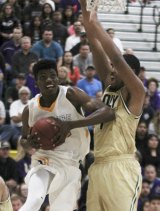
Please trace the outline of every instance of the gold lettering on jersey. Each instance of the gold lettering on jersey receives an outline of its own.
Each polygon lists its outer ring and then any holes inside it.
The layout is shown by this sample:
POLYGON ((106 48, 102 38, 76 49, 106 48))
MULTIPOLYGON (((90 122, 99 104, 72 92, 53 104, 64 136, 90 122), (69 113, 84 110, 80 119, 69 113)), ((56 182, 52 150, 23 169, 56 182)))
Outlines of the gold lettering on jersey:
POLYGON ((103 102, 108 106, 112 108, 112 109, 117 107, 118 103, 119 95, 116 93, 107 93, 105 94, 104 94, 103 98, 103 102))

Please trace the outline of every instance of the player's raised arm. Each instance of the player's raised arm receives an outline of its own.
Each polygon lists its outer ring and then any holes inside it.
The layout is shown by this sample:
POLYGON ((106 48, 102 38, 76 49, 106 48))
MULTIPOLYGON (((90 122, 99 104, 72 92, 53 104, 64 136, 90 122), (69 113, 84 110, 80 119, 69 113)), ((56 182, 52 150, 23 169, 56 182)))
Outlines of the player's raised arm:
MULTIPOLYGON (((92 12, 92 17, 90 20, 90 13, 86 11, 86 0, 80 0, 83 15, 85 28, 86 28, 89 41, 93 42, 93 37, 98 40, 101 44, 106 55, 108 56, 112 63, 114 67, 118 73, 119 78, 122 80, 126 87, 127 91, 129 94, 130 101, 129 104, 129 108, 131 112, 137 115, 139 115, 141 112, 143 104, 145 93, 143 85, 139 79, 134 73, 131 68, 125 61, 122 54, 121 53, 112 40, 103 28, 101 24, 98 20, 96 12, 92 12)), ((104 65, 105 67, 105 62, 100 58, 104 58, 99 56, 99 60, 101 60, 101 66, 104 65)), ((92 51, 97 51, 97 43, 95 47, 96 48, 92 48, 92 51)), ((99 70, 98 66, 96 68, 99 70)))
POLYGON ((86 6, 85 1, 82 5, 83 15, 83 20, 86 32, 89 39, 89 42, 93 57, 93 61, 100 79, 102 79, 101 80, 105 86, 105 87, 108 86, 108 79, 110 75, 111 67, 108 57, 107 57, 105 52, 101 44, 96 37, 95 34, 94 30, 91 29, 90 24, 90 12, 86 11, 86 6))

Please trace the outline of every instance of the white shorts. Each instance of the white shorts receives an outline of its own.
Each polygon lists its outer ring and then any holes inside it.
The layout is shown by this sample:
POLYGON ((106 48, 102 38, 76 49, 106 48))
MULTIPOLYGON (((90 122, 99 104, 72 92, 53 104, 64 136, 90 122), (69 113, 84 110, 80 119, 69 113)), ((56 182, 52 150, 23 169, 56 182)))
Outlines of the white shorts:
MULTIPOLYGON (((56 211, 72 211, 77 208, 77 201, 79 197, 80 193, 81 183, 81 172, 77 166, 66 164, 68 161, 61 159, 58 162, 57 158, 53 162, 53 159, 49 159, 45 157, 37 157, 32 160, 32 166, 33 166, 29 172, 28 173, 25 179, 27 185, 32 175, 36 172, 41 169, 44 169, 48 171, 53 174, 53 179, 50 184, 47 192, 49 195, 50 209, 56 211)), ((77 161, 75 165, 78 165, 77 161)))

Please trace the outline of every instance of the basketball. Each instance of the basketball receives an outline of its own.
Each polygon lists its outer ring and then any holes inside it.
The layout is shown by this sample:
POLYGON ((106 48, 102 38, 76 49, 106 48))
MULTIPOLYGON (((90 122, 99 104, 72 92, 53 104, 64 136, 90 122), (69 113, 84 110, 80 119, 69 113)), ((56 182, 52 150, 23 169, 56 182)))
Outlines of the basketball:
POLYGON ((56 125, 55 124, 56 122, 53 117, 46 117, 48 118, 44 118, 40 119, 36 122, 31 130, 31 134, 33 135, 33 134, 37 133, 37 137, 39 138, 39 144, 40 144, 42 149, 47 150, 51 150, 53 145, 53 142, 51 141, 54 137, 57 132, 59 131, 59 127, 56 125))

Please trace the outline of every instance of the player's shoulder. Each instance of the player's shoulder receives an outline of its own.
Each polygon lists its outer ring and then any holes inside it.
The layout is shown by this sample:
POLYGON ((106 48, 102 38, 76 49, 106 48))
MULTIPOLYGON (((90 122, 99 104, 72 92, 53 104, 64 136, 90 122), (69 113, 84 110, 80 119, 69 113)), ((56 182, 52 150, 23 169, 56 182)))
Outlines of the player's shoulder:
POLYGON ((84 91, 77 87, 69 87, 66 94, 67 99, 73 104, 78 103, 80 98, 82 97, 82 93, 84 93, 84 91))
POLYGON ((79 89, 81 88, 75 87, 68 87, 67 92, 68 95, 76 95, 83 90, 79 89))

